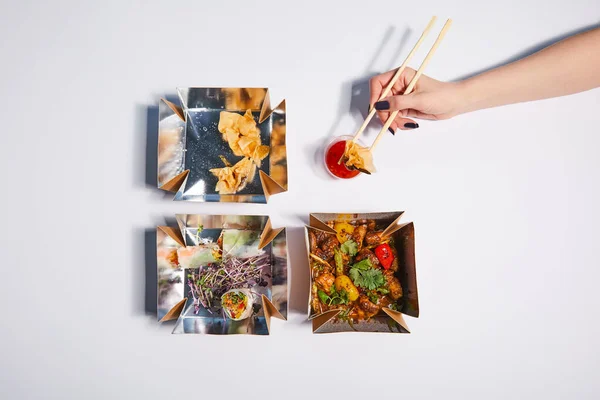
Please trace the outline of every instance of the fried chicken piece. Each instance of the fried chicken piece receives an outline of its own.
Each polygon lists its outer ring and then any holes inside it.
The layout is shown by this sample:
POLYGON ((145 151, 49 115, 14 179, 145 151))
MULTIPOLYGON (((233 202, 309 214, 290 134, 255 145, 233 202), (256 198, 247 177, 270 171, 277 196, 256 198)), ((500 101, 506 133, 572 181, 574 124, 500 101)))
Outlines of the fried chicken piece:
POLYGON ((397 300, 403 296, 403 292, 402 287, 398 279, 394 275, 394 273, 390 270, 386 270, 384 274, 389 292, 389 296, 394 300, 397 300))
POLYGON ((364 312, 366 317, 369 318, 375 315, 379 312, 379 306, 371 302, 367 296, 365 295, 360 295, 359 300, 358 298, 358 303, 360 307, 364 312))
POLYGON ((375 220, 371 219, 362 219, 349 222, 353 225, 358 226, 363 225, 367 225, 367 230, 370 231, 374 231, 376 227, 376 223, 375 220))
POLYGON ((317 244, 320 246, 328 237, 332 235, 333 234, 329 233, 319 230, 314 230, 315 236, 316 236, 317 244))
POLYGON ((335 235, 329 235, 323 242, 320 247, 326 257, 325 259, 328 260, 332 259, 334 256, 334 250, 335 248, 340 246, 340 245, 339 241, 335 235))
POLYGON ((367 225, 361 225, 357 227, 356 227, 354 231, 351 236, 353 241, 357 243, 358 247, 358 250, 362 249, 363 241, 367 232, 367 225))
POLYGON ((315 279, 316 284, 324 291, 328 294, 332 293, 331 292, 331 288, 334 283, 335 279, 334 275, 330 273, 324 273, 315 279))
POLYGON ((368 258, 371 263, 373 267, 380 266, 380 262, 376 255, 370 250, 366 248, 364 248, 358 252, 355 259, 355 262, 358 262, 368 258))
POLYGON ((317 239, 315 233, 311 231, 309 231, 308 236, 309 236, 310 250, 312 252, 313 252, 318 248, 317 239))
POLYGON ((365 237, 365 242, 366 240, 367 245, 372 246, 379 244, 382 240, 382 231, 375 231, 371 232, 368 232, 365 237))

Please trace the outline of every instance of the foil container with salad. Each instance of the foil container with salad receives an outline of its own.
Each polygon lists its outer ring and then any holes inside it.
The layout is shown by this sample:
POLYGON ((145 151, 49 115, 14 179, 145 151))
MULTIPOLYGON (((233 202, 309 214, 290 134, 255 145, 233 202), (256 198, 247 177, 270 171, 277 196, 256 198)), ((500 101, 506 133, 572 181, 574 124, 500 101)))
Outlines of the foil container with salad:
POLYGON ((273 229, 267 216, 191 215, 177 215, 178 227, 162 226, 157 227, 157 269, 158 281, 157 300, 158 320, 163 321, 177 319, 172 333, 238 334, 252 334, 269 335, 270 317, 287 318, 288 301, 287 274, 288 269, 286 232, 284 228, 273 229))

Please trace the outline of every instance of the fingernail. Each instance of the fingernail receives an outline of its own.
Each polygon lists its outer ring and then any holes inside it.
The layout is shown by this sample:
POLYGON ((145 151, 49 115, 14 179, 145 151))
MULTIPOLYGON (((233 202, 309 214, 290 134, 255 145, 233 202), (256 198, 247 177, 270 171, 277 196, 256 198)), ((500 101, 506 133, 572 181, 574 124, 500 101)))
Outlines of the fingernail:
POLYGON ((416 123, 405 123, 404 126, 405 128, 414 129, 419 128, 419 125, 416 123))
POLYGON ((374 105, 376 110, 387 110, 391 107, 390 106, 389 102, 384 100, 385 101, 380 101, 375 103, 375 105, 374 105))
POLYGON ((387 129, 390 131, 394 136, 395 134, 395 132, 391 127, 387 129))

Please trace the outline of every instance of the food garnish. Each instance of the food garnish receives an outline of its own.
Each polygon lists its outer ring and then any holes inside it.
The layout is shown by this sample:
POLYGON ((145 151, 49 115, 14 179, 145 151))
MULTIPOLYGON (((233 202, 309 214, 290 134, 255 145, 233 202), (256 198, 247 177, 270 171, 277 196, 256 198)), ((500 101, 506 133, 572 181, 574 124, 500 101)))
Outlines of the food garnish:
POLYGON ((351 239, 346 241, 341 245, 341 251, 346 254, 350 256, 354 256, 356 255, 358 251, 358 244, 351 239))
POLYGON ((262 269, 270 264, 270 256, 266 253, 259 256, 244 259, 236 257, 225 257, 223 263, 215 263, 204 266, 188 274, 188 285, 194 300, 195 312, 198 313, 201 305, 212 313, 211 307, 215 306, 215 300, 231 289, 249 288, 262 283, 262 269))

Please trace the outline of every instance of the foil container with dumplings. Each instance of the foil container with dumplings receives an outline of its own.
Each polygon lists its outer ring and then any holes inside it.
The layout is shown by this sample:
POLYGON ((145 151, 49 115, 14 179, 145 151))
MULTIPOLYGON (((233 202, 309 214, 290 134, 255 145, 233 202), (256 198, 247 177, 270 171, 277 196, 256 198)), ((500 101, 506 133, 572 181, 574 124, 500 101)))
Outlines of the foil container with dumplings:
POLYGON ((178 101, 174 102, 162 98, 159 105, 158 157, 158 188, 176 193, 174 199, 182 201, 266 203, 271 195, 287 191, 288 183, 286 140, 286 119, 285 100, 275 107, 271 107, 269 92, 267 88, 193 88, 177 88, 178 101), (220 113, 225 111, 243 114, 250 109, 259 129, 262 144, 270 146, 269 154, 261 163, 252 181, 235 194, 221 194, 216 191, 217 178, 209 169, 224 167, 222 156, 233 164, 243 157, 236 157, 218 129, 220 113))

